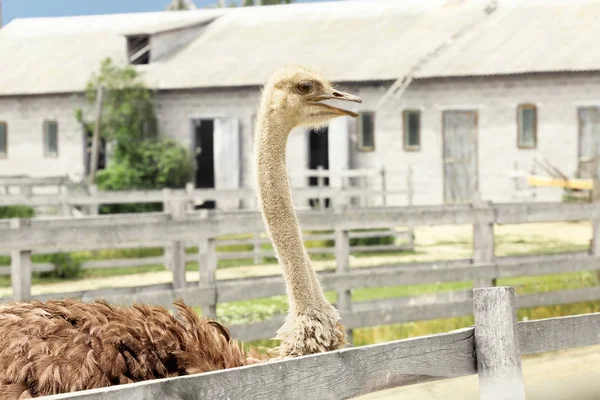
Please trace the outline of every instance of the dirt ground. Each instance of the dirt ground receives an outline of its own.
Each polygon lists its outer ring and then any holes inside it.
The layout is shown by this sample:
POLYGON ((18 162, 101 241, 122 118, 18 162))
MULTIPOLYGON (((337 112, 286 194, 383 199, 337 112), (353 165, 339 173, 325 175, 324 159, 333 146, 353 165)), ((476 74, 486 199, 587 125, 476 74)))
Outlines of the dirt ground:
MULTIPOLYGON (((600 369, 596 367, 600 364, 600 346, 592 346, 549 353, 543 355, 527 356, 523 357, 522 365, 526 395, 527 400, 600 400, 600 369)), ((448 380, 426 383, 378 392, 358 397, 356 400, 390 400, 394 399, 421 400, 479 400, 479 388, 477 375, 448 380)))

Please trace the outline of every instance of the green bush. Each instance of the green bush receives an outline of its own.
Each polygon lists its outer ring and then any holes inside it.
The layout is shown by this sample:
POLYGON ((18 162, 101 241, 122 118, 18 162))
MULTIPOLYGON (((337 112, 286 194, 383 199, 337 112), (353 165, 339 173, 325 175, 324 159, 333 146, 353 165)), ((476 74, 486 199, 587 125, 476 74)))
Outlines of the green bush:
POLYGON ((35 211, 32 207, 20 205, 15 206, 8 206, 0 207, 0 219, 21 218, 31 218, 35 215, 35 211))
POLYGON ((82 272, 82 264, 81 260, 74 258, 68 253, 61 253, 63 252, 40 256, 40 261, 48 262, 54 264, 55 270, 51 272, 42 273, 41 276, 46 277, 54 277, 64 279, 71 279, 79 277, 82 272))
MULTIPOLYGON (((354 238, 350 239, 350 246, 380 245, 390 245, 395 243, 395 236, 382 232, 381 236, 365 238, 354 238)), ((334 247, 336 241, 332 240, 320 240, 318 241, 306 241, 306 247, 334 247)), ((306 236, 317 235, 331 234, 334 232, 330 230, 320 230, 307 232, 306 236)), ((366 232, 379 231, 379 229, 358 229, 353 232, 366 232)))
MULTIPOLYGON (((389 245, 394 244, 395 240, 395 235, 386 235, 383 231, 381 236, 365 238, 356 238, 350 239, 350 245, 353 246, 379 245, 389 245)), ((378 231, 378 229, 360 229, 355 232, 363 232, 378 231)))
MULTIPOLYGON (((192 173, 192 163, 188 151, 181 145, 168 137, 158 139, 150 139, 140 142, 136 150, 129 155, 129 157, 113 164, 98 173, 97 180, 98 189, 106 191, 131 190, 154 190, 166 188, 184 188, 192 173)), ((162 211, 162 203, 148 203, 146 204, 126 204, 104 205, 100 207, 100 213, 122 213, 141 212, 162 211)))

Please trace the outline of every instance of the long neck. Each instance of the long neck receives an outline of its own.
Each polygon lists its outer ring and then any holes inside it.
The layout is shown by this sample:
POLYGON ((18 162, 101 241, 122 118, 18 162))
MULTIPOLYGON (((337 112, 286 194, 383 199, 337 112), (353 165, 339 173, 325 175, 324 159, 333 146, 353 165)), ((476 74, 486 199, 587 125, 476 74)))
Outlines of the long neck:
POLYGON ((285 278, 289 300, 290 310, 296 312, 302 312, 315 305, 317 301, 322 301, 324 296, 317 281, 304 247, 301 232, 292 201, 286 166, 286 149, 288 136, 293 127, 288 125, 276 116, 276 110, 263 110, 259 113, 255 135, 256 169, 259 202, 264 221, 272 241, 285 278))

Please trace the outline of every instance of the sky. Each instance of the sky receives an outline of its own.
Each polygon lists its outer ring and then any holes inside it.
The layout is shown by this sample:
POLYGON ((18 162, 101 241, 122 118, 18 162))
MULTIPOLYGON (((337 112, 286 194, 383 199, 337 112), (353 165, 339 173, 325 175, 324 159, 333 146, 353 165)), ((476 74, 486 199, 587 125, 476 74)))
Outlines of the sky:
MULTIPOLYGON (((0 0, 2 7, 2 14, 3 26, 11 20, 15 18, 36 17, 47 17, 81 15, 136 12, 157 11, 163 11, 170 2, 170 0, 0 0)), ((200 8, 216 3, 216 0, 194 0, 195 4, 200 8)), ((323 0, 297 0, 297 2, 314 2, 323 0)), ((229 0, 224 1, 228 4, 229 0)))

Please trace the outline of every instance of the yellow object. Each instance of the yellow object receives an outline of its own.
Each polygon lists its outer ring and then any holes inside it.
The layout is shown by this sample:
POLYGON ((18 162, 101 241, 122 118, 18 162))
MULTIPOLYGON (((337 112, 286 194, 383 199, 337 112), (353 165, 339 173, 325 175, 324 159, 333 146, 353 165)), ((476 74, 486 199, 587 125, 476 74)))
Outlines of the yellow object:
POLYGON ((593 179, 568 179, 568 180, 557 178, 548 177, 540 176, 533 176, 531 175, 527 177, 527 182, 529 186, 546 187, 557 187, 573 189, 588 190, 592 190, 593 186, 593 179))

